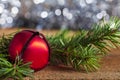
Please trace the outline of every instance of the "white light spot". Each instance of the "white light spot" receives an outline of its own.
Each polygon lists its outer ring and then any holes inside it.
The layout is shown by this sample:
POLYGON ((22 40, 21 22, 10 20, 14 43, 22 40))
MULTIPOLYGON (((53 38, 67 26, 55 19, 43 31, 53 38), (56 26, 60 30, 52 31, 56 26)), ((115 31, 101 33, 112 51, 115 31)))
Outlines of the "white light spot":
POLYGON ((86 0, 86 3, 89 4, 93 3, 95 1, 93 0, 86 0))
POLYGON ((13 23, 13 18, 11 17, 7 17, 6 19, 7 23, 13 23))
POLYGON ((64 8, 63 10, 63 14, 67 19, 71 20, 73 17, 73 16, 68 9, 69 8, 64 8))
POLYGON ((86 7, 86 4, 84 0, 80 0, 80 3, 79 3, 81 7, 86 7))
POLYGON ((4 7, 0 6, 0 13, 2 13, 4 9, 2 8, 4 7))
POLYGON ((21 7, 21 2, 18 0, 14 0, 16 1, 12 1, 11 4, 18 7, 21 7))
POLYGON ((105 16, 107 15, 106 11, 101 11, 102 15, 105 16))
POLYGON ((99 13, 95 16, 99 19, 102 19, 103 15, 102 13, 99 13))
POLYGON ((46 0, 34 0, 32 1, 36 4, 42 3, 46 0))
POLYGON ((6 2, 8 0, 2 0, 0 1, 5 1, 6 2))
POLYGON ((58 4, 60 5, 64 5, 65 4, 65 0, 58 0, 58 4))
POLYGON ((3 18, 7 18, 8 16, 7 15, 3 13, 4 14, 1 14, 2 19, 3 18))
POLYGON ((1 3, 0 5, 4 10, 5 6, 5 5, 1 3))
POLYGON ((68 8, 64 8, 63 11, 63 15, 66 16, 70 13, 69 12, 68 8))
POLYGON ((13 14, 17 14, 19 11, 20 10, 16 7, 12 7, 11 11, 13 14))
POLYGON ((42 19, 43 18, 46 18, 48 16, 48 12, 47 11, 43 11, 41 14, 42 19))
POLYGON ((0 24, 3 25, 7 22, 6 21, 4 18, 0 18, 0 24))
POLYGON ((55 12, 56 15, 59 16, 61 15, 61 10, 60 9, 56 9, 55 12))
POLYGON ((67 19, 71 20, 73 17, 74 16, 70 13, 66 16, 67 18, 67 19))

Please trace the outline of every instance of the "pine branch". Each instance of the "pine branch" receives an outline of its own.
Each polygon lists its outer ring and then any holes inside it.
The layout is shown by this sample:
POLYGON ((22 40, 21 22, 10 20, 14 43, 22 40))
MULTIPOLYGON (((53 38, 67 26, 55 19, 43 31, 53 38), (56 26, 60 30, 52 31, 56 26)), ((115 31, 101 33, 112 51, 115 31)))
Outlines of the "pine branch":
POLYGON ((48 38, 49 41, 51 45, 51 51, 52 49, 51 58, 51 64, 59 65, 60 64, 69 65, 71 66, 77 70, 85 69, 87 72, 90 71, 94 71, 99 68, 100 64, 99 66, 99 62, 100 56, 97 56, 98 49, 94 48, 90 45, 88 45, 85 47, 84 47, 80 44, 79 43, 79 39, 82 39, 79 37, 80 38, 76 37, 69 38, 71 37, 64 37, 68 35, 65 35, 69 33, 65 31, 63 32, 62 33, 58 35, 53 37, 53 36, 48 38))
POLYGON ((22 60, 18 58, 20 57, 16 57, 16 59, 14 63, 12 63, 3 58, 0 58, 0 80, 6 80, 4 79, 8 80, 6 79, 11 78, 13 79, 17 80, 15 79, 19 80, 23 80, 23 78, 27 76, 33 78, 32 73, 35 72, 31 69, 29 68, 31 67, 29 67, 31 63, 26 63, 26 64, 22 62, 22 60))
POLYGON ((14 32, 12 33, 7 35, 3 34, 0 38, 0 58, 4 58, 2 57, 6 58, 10 55, 8 55, 8 50, 9 44, 15 33, 16 33, 18 32, 14 32))
POLYGON ((120 34, 119 30, 120 26, 120 20, 117 18, 111 18, 110 21, 106 22, 102 21, 99 23, 95 25, 94 26, 92 30, 84 32, 81 34, 76 37, 78 37, 82 36, 83 33, 85 33, 87 34, 83 36, 79 41, 80 44, 84 46, 89 45, 87 44, 91 44, 100 50, 104 53, 106 53, 106 51, 110 51, 109 47, 110 48, 116 47, 115 48, 120 44, 119 40, 120 38, 120 34), (114 24, 111 24, 112 23, 114 24))
POLYGON ((80 45, 79 44, 78 48, 75 48, 73 53, 69 55, 71 56, 70 57, 69 61, 70 63, 73 67, 74 68, 77 70, 80 70, 84 68, 87 72, 90 71, 94 71, 98 69, 100 65, 99 66, 99 61, 100 57, 96 55, 97 51, 97 50, 89 45, 86 47, 85 48, 80 45))
POLYGON ((63 63, 61 64, 69 65, 73 66, 75 69, 79 70, 84 68, 86 71, 93 71, 99 68, 99 62, 101 55, 108 53, 106 52, 111 50, 109 49, 115 47, 115 48, 120 44, 119 39, 120 41, 120 34, 119 30, 120 24, 120 20, 117 18, 111 18, 109 22, 102 21, 99 23, 93 26, 94 27, 90 30, 81 30, 78 32, 76 32, 74 36, 69 36, 68 38, 69 31, 64 31, 59 34, 49 37, 48 35, 48 40, 50 44, 52 52, 51 55, 51 63, 57 65, 63 63), (114 25, 112 24, 111 23, 111 22, 115 24, 114 25), (91 57, 92 56, 94 57, 91 57))

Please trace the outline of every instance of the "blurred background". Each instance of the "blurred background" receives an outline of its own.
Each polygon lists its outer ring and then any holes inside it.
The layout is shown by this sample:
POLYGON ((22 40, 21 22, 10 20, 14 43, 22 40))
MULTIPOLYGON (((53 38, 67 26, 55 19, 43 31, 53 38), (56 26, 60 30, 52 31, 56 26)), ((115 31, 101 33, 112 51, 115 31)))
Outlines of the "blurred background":
POLYGON ((74 29, 72 30, 81 29, 89 29, 93 23, 96 23, 103 18, 104 18, 107 20, 109 20, 110 16, 116 16, 120 17, 120 0, 0 0, 0 28, 3 29, 15 27, 20 28, 31 28, 39 30, 46 29, 74 29))

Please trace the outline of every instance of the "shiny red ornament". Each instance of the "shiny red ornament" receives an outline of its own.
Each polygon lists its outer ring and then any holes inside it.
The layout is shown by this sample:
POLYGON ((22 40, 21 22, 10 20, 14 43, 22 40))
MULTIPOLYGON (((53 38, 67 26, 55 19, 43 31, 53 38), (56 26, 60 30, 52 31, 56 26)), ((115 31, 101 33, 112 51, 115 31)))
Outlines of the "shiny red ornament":
POLYGON ((15 35, 10 43, 9 48, 10 59, 14 61, 15 61, 15 59, 17 55, 21 57, 19 58, 22 58, 24 63, 28 62, 32 62, 33 63, 29 66, 36 71, 41 69, 45 67, 48 63, 49 62, 50 50, 49 46, 45 38, 41 33, 29 30, 24 30, 20 32, 15 35))

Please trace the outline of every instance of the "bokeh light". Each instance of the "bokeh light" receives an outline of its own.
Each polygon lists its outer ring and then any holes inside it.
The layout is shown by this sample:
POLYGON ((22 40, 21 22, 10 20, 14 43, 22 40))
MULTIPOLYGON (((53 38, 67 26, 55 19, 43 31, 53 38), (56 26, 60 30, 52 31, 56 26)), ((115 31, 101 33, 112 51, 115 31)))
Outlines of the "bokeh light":
POLYGON ((12 13, 16 15, 19 11, 20 10, 16 7, 12 7, 11 12, 12 13))
POLYGON ((96 23, 102 19, 109 20, 110 16, 116 16, 120 17, 120 0, 0 0, 0 28, 4 28, 19 27, 23 26, 31 28, 42 29, 77 29, 82 28, 89 29, 93 23, 96 23))
POLYGON ((48 16, 48 12, 47 11, 43 11, 42 13, 41 11, 41 18, 46 18, 48 16))
POLYGON ((42 3, 46 0, 34 0, 32 1, 36 4, 42 3))
POLYGON ((61 10, 60 9, 56 9, 55 12, 56 15, 59 16, 61 15, 61 10))

